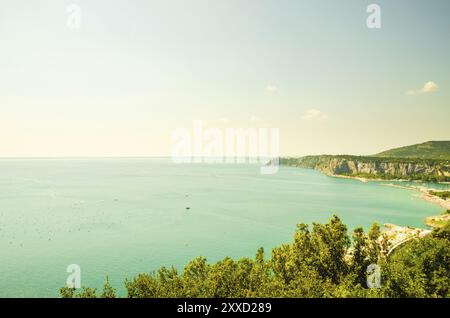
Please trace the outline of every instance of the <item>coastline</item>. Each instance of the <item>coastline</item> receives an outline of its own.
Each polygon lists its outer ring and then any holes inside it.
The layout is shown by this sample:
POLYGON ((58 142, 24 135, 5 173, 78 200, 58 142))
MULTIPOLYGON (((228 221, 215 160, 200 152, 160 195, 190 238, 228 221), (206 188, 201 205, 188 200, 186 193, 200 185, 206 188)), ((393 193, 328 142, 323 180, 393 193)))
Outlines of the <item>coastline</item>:
MULTIPOLYGON (((424 219, 421 227, 413 227, 387 223, 383 224, 382 235, 379 239, 381 244, 383 237, 387 238, 388 246, 389 246, 388 255, 392 253, 396 249, 409 241, 413 239, 426 237, 430 235, 434 229, 442 227, 445 224, 450 221, 450 214, 442 214, 438 215, 430 215, 424 219)), ((368 178, 355 176, 331 174, 318 169, 310 168, 305 168, 318 171, 328 177, 346 179, 352 179, 363 183, 378 182, 379 185, 393 187, 409 190, 418 191, 417 195, 423 200, 443 208, 443 209, 450 210, 450 200, 446 200, 433 195, 428 192, 435 189, 425 187, 423 182, 419 180, 392 179, 368 178), (394 184, 393 182, 399 183, 403 182, 414 183, 418 185, 410 185, 394 184)), ((437 182, 437 184, 442 184, 449 185, 450 182, 437 182)))
MULTIPOLYGON (((376 182, 406 182, 415 183, 419 184, 424 182, 419 180, 398 179, 389 179, 373 178, 369 178, 354 176, 343 175, 329 174, 323 172, 319 170, 317 170, 328 176, 332 177, 348 179, 353 179, 365 183, 373 181, 376 182)), ((450 185, 450 182, 437 182, 437 184, 441 184, 450 185)), ((404 187, 407 188, 414 188, 412 187, 404 187)))
MULTIPOLYGON (((390 237, 391 246, 395 246, 414 237, 424 237, 430 234, 431 232, 430 228, 436 228, 441 221, 445 222, 450 221, 450 214, 445 215, 435 215, 424 218, 423 224, 429 229, 419 228, 412 228, 408 226, 401 226, 389 223, 383 224, 384 228, 384 233, 390 237)), ((364 183, 373 182, 383 182, 379 184, 383 186, 393 187, 410 190, 418 191, 419 197, 423 200, 439 206, 446 210, 450 210, 450 200, 446 200, 427 192, 434 189, 428 189, 422 186, 413 186, 389 183, 384 182, 410 182, 422 183, 419 181, 414 181, 397 179, 391 180, 381 179, 377 179, 330 174, 325 173, 321 171, 324 174, 330 177, 356 180, 364 183)), ((447 182, 439 182, 439 184, 450 184, 447 182)))
POLYGON ((433 204, 438 205, 444 209, 450 210, 450 200, 446 200, 434 195, 430 194, 431 193, 427 192, 433 189, 428 189, 424 187, 405 186, 401 185, 391 184, 381 184, 382 186, 386 186, 399 188, 412 190, 419 191, 420 195, 419 197, 424 200, 433 204))
MULTIPOLYGON (((416 186, 410 186, 397 184, 387 183, 383 183, 386 182, 411 182, 422 183, 419 181, 414 181, 398 179, 388 180, 390 179, 381 179, 357 177, 347 176, 332 174, 324 174, 330 177, 346 179, 351 179, 359 181, 364 183, 373 182, 383 182, 379 185, 385 186, 413 190, 421 192, 420 198, 428 202, 438 205, 443 208, 450 210, 450 200, 446 200, 430 194, 428 191, 434 189, 428 189, 424 187, 416 186)), ((446 182, 440 182, 437 184, 444 184, 448 185, 450 183, 446 182)))
POLYGON ((351 179, 359 181, 364 183, 368 183, 368 182, 373 179, 369 179, 361 177, 355 177, 343 175, 329 174, 323 173, 326 175, 330 177, 346 179, 351 179))
POLYGON ((436 204, 444 208, 445 209, 450 210, 450 200, 446 200, 430 194, 424 189, 417 189, 422 193, 420 197, 425 200, 432 203, 436 204))

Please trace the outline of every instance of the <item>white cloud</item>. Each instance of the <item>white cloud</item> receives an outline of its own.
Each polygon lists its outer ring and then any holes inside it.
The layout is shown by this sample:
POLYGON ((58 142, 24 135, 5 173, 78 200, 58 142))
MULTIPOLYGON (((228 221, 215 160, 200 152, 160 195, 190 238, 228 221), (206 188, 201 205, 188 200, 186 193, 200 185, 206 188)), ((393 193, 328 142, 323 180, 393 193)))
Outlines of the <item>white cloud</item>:
POLYGON ((439 87, 435 82, 431 81, 428 81, 421 90, 422 93, 427 93, 436 92, 439 88, 439 87))
POLYGON ((274 93, 278 91, 278 87, 274 85, 270 85, 266 86, 265 90, 269 92, 274 93))
POLYGON ((304 112, 302 117, 303 119, 311 121, 316 120, 323 120, 328 118, 328 116, 319 110, 315 109, 309 109, 304 112))
POLYGON ((439 90, 439 86, 434 82, 432 81, 428 81, 430 82, 425 83, 423 87, 419 89, 415 90, 411 90, 406 93, 408 95, 413 96, 418 94, 422 94, 431 93, 435 92, 439 90))

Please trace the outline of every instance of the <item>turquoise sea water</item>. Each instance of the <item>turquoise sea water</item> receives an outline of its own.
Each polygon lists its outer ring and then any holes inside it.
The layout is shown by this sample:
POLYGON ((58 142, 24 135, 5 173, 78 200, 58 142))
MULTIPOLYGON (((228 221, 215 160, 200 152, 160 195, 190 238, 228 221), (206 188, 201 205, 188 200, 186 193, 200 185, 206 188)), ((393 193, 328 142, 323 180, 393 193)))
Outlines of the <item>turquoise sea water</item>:
POLYGON ((331 178, 312 170, 282 167, 276 175, 260 175, 257 165, 176 165, 165 159, 56 159, 8 160, 0 160, 0 297, 47 297, 58 296, 58 289, 64 285, 67 277, 66 268, 69 264, 80 264, 82 285, 100 288, 107 274, 113 285, 123 293, 123 280, 139 273, 152 271, 163 265, 181 268, 189 260, 200 255, 207 257, 209 261, 216 261, 226 256, 236 257, 253 256, 259 246, 264 246, 267 250, 282 243, 290 241, 297 223, 326 222, 333 213, 339 215, 350 228, 363 226, 367 229, 372 222, 388 223, 421 227, 426 216, 440 213, 442 208, 421 200, 415 191, 383 186, 376 182, 364 183, 355 180, 331 178))

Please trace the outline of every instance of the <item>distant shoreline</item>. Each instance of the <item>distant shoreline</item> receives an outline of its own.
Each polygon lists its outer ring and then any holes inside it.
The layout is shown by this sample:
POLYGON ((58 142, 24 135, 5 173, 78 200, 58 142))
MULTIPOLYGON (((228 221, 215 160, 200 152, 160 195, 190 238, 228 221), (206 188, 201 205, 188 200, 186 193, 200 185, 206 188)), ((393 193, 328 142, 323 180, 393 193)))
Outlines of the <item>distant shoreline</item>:
POLYGON ((427 201, 438 205, 444 208, 445 209, 450 210, 450 200, 446 200, 433 195, 427 192, 423 189, 417 189, 421 192, 422 192, 421 198, 427 201))
MULTIPOLYGON (((370 178, 355 176, 345 175, 329 174, 323 173, 326 175, 332 177, 348 179, 352 179, 360 181, 364 183, 371 182, 369 181, 384 182, 407 182, 421 184, 426 183, 430 183, 441 184, 450 185, 450 182, 441 181, 433 182, 426 182, 419 180, 399 179, 390 179, 374 178, 370 178)), ((313 169, 316 170, 318 169, 313 169)), ((414 187, 409 187, 412 188, 414 187)))
MULTIPOLYGON (((397 247, 410 240, 416 238, 422 238, 431 234, 433 229, 439 226, 440 223, 444 223, 450 221, 450 215, 432 215, 424 219, 423 222, 424 227, 416 228, 388 223, 383 225, 384 228, 383 233, 388 236, 391 246, 390 253, 397 247)), ((409 186, 405 185, 388 183, 379 183, 380 185, 385 186, 417 191, 422 195, 418 196, 423 200, 443 208, 443 209, 450 210, 450 200, 446 200, 429 193, 430 189, 422 187, 409 186)), ((356 177, 336 175, 332 175, 324 174, 330 177, 334 177, 348 179, 353 179, 365 183, 372 181, 395 182, 412 182, 408 180, 397 180, 371 179, 356 177)), ((414 182, 421 183, 419 180, 414 182)))
MULTIPOLYGON (((417 187, 397 184, 387 183, 381 183, 380 185, 384 186, 393 187, 412 190, 418 191, 421 193, 420 198, 428 202, 432 203, 441 207, 445 209, 450 209, 450 200, 446 200, 433 195, 428 192, 428 191, 433 189, 426 189, 423 187, 417 187)), ((373 181, 378 182, 414 182, 419 184, 424 182, 416 181, 404 180, 396 179, 392 180, 364 178, 360 177, 345 176, 339 175, 332 175, 324 174, 331 177, 347 179, 351 179, 366 183, 373 181)), ((438 184, 450 184, 449 182, 435 182, 438 184)))
MULTIPOLYGON (((418 196, 423 200, 438 206, 442 207, 443 209, 450 210, 450 200, 446 200, 431 194, 427 192, 434 189, 427 189, 424 187, 414 186, 410 186, 398 184, 386 183, 385 182, 412 182, 420 184, 425 182, 414 180, 407 180, 395 179, 391 180, 385 179, 365 178, 361 177, 353 176, 330 174, 325 173, 319 170, 323 174, 329 177, 336 178, 357 180, 363 183, 374 182, 384 182, 378 184, 389 187, 394 187, 404 189, 417 191, 422 195, 418 196)), ((423 224, 431 228, 429 220, 440 217, 441 216, 430 216, 425 219, 423 224)), ((450 184, 449 182, 435 182, 438 184, 450 184)), ((396 225, 397 227, 402 228, 408 228, 404 227, 396 225)), ((317 170, 310 168, 305 168, 308 169, 317 170)))

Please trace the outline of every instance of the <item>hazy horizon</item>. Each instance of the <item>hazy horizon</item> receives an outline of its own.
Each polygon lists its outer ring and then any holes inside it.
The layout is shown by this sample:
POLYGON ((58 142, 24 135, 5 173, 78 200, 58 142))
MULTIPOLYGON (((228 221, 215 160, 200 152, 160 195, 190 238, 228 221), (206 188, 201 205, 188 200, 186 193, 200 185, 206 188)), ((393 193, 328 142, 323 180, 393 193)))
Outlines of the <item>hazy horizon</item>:
MULTIPOLYGON (((172 157, 169 155, 108 155, 94 155, 92 156, 74 155, 72 156, 24 156, 20 157, 10 156, 1 156, 0 159, 62 159, 147 159, 156 159, 160 158, 165 159, 172 157)), ((296 154, 282 155, 279 157, 297 157, 309 155, 344 155, 367 156, 373 156, 378 153, 367 154, 347 153, 311 153, 309 154, 296 154)), ((409 145, 402 145, 393 148, 399 148, 405 146, 411 146, 409 145)), ((448 141, 446 140, 434 140, 431 142, 442 141, 448 141)), ((384 150, 390 150, 389 148, 384 150)), ((422 142, 418 143, 421 144, 422 142)))

